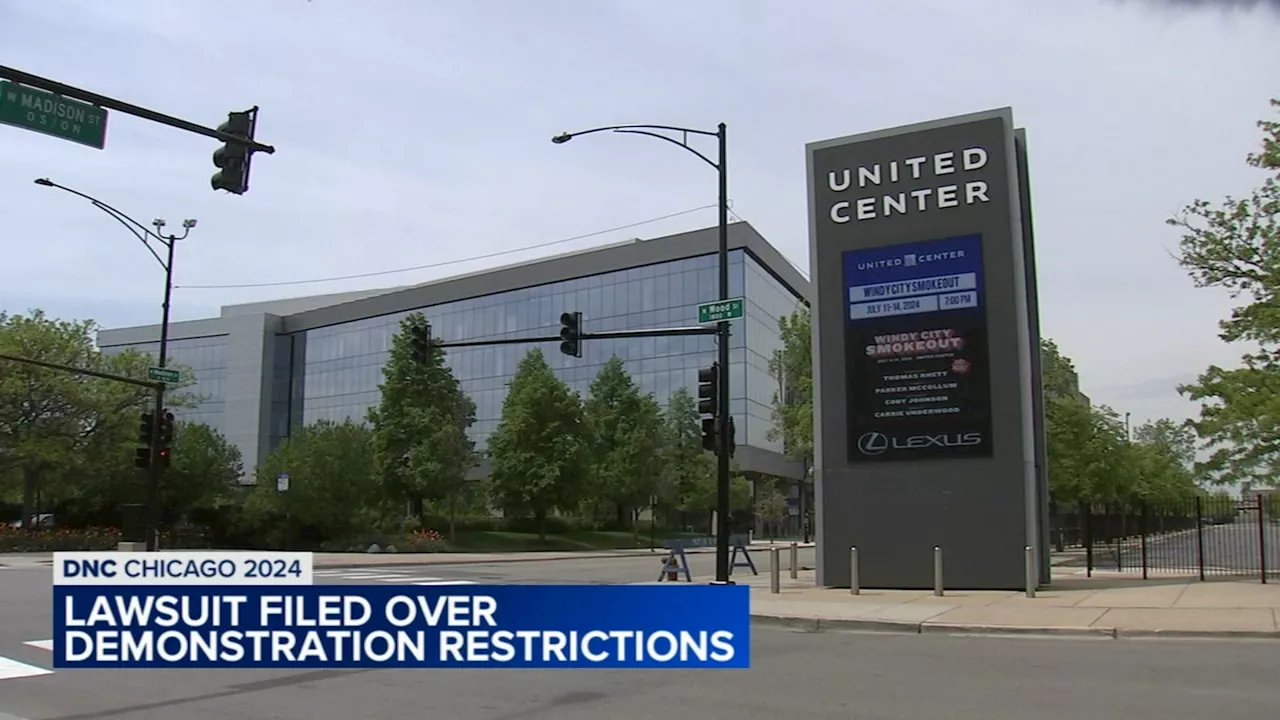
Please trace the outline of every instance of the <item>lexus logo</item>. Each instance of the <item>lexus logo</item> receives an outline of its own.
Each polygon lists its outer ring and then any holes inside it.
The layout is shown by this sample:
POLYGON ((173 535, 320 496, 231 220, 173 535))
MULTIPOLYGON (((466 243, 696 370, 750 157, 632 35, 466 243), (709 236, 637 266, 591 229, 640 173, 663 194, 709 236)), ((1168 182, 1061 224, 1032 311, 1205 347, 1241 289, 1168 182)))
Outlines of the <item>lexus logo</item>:
POLYGON ((871 432, 865 434, 860 437, 857 443, 858 448, 863 454, 872 456, 882 454, 889 446, 889 439, 883 433, 875 432, 871 432))
POLYGON ((870 432, 862 435, 857 442, 857 447, 862 454, 869 456, 878 456, 891 448, 895 450, 910 450, 936 447, 940 448, 967 447, 982 444, 983 435, 977 432, 933 435, 920 435, 891 438, 880 432, 870 432))

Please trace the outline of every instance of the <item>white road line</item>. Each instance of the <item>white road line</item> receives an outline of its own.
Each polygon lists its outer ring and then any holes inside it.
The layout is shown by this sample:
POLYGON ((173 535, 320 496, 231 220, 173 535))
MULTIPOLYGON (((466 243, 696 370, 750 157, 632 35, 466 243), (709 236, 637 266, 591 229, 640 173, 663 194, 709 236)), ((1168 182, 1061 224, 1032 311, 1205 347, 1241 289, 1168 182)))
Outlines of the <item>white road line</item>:
POLYGON ((344 572, 340 570, 314 570, 312 574, 315 576, 335 576, 340 575, 344 572))
POLYGON ((359 575, 353 575, 337 576, 347 579, 369 580, 378 581, 407 580, 412 579, 417 576, 404 574, 388 574, 370 575, 363 574, 359 575))
POLYGON ((35 648, 52 652, 54 648, 54 640, 50 639, 48 640, 25 641, 24 644, 35 648))
POLYGON ((457 585, 478 584, 472 581, 460 580, 435 580, 427 582, 416 582, 411 584, 418 586, 430 586, 453 585, 457 585))
POLYGON ((0 656, 0 680, 18 679, 28 677, 32 677, 53 674, 53 671, 17 661, 6 657, 0 656))

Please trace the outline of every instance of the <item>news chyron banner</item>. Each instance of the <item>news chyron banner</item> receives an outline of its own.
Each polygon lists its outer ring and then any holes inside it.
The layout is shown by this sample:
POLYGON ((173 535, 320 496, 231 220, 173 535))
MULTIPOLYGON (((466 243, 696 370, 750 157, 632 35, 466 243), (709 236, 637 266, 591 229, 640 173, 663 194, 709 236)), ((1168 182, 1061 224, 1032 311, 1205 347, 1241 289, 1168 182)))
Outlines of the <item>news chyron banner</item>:
POLYGON ((675 668, 746 669, 749 663, 749 587, 731 585, 537 585, 481 586, 315 585, 311 553, 287 552, 104 552, 54 553, 54 667, 58 669, 164 668, 168 669, 575 668, 646 669, 675 668))
POLYGON ((970 235, 842 253, 847 304, 846 345, 849 401, 849 463, 991 456, 990 391, 981 235, 970 235))

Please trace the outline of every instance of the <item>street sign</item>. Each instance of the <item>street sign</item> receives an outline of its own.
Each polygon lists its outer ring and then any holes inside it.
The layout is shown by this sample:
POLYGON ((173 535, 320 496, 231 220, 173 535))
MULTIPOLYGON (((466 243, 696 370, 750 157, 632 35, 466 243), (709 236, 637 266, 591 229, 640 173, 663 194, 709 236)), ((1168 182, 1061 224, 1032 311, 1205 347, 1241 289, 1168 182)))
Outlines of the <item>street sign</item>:
POLYGON ((289 488, 290 477, 288 473, 280 473, 277 477, 277 492, 286 492, 289 488))
POLYGON ((0 123, 31 130, 99 149, 105 149, 107 111, 94 105, 70 99, 42 90, 16 84, 10 81, 0 81, 0 123))
POLYGON ((178 383, 181 377, 179 371, 171 369, 158 367, 149 367, 147 371, 147 377, 150 381, 167 383, 171 384, 178 383))
POLYGON ((742 318, 744 314, 744 299, 740 297, 726 300, 700 304, 698 308, 699 323, 706 323, 742 318))

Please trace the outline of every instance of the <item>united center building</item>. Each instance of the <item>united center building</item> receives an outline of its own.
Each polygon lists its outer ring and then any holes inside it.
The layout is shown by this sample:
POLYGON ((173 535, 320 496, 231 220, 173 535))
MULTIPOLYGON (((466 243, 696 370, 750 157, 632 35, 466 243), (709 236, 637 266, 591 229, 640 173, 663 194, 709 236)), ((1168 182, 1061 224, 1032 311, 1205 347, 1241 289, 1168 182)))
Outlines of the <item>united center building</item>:
MULTIPOLYGON (((582 311, 584 332, 696 325, 698 304, 719 299, 716 227, 674 235, 620 243, 407 287, 226 306, 218 317, 170 324, 168 351, 171 363, 192 369, 197 406, 175 410, 180 419, 207 424, 223 433, 242 453, 247 475, 294 429, 322 419, 363 421, 367 409, 379 403, 382 369, 401 320, 416 310, 429 318, 435 336, 445 341, 557 336, 562 312, 582 311)), ((784 456, 779 442, 770 440, 772 400, 781 380, 769 372, 769 359, 779 346, 778 319, 793 312, 809 291, 809 282, 748 223, 735 223, 729 227, 730 297, 745 297, 744 317, 731 322, 730 404, 736 427, 736 464, 746 473, 797 479, 802 468, 784 456)), ((478 409, 471 433, 480 451, 500 420, 506 389, 523 354, 538 346, 558 376, 583 396, 604 363, 617 354, 641 389, 664 403, 674 389, 685 387, 696 395, 697 371, 717 360, 713 336, 586 340, 581 359, 562 355, 556 343, 506 345, 449 349, 447 361, 478 409)), ((159 325, 101 330, 97 344, 107 354, 132 349, 155 354, 158 349, 159 325)), ((487 473, 486 462, 474 470, 479 477, 487 473)))

